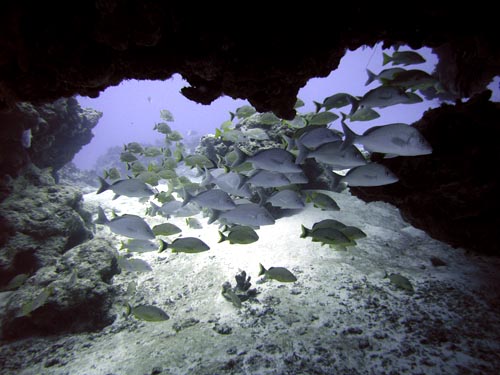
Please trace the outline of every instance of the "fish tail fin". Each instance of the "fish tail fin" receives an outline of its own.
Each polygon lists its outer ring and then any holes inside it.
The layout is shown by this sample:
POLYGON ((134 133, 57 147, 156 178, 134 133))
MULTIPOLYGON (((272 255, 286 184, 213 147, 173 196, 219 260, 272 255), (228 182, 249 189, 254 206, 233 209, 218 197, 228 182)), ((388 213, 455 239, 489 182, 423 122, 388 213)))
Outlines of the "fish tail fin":
POLYGON ((292 138, 285 135, 282 135, 281 137, 285 143, 286 145, 286 149, 287 151, 291 151, 293 149, 294 145, 294 140, 292 138))
POLYGON ((352 131, 343 120, 341 124, 345 137, 345 138, 341 146, 340 150, 344 150, 348 148, 349 146, 353 145, 356 139, 357 135, 357 134, 352 131))
POLYGON ((264 274, 265 274, 266 270, 267 271, 261 263, 259 263, 259 271, 258 276, 260 276, 264 274))
POLYGON ((227 236, 226 236, 220 231, 218 231, 220 238, 218 242, 219 243, 220 243, 227 240, 227 236))
POLYGON ((365 84, 365 86, 369 85, 371 83, 375 80, 377 79, 377 75, 368 69, 366 69, 367 75, 368 73, 368 78, 365 84))
POLYGON ((296 142, 296 143, 298 150, 299 151, 296 158, 295 163, 297 165, 302 164, 303 161, 308 157, 309 151, 298 139, 296 142))
POLYGON ((222 131, 218 128, 216 128, 215 133, 215 138, 221 138, 222 136, 222 131))
POLYGON ((211 214, 208 219, 207 223, 210 224, 212 223, 219 218, 221 211, 213 209, 211 210, 211 214))
POLYGON ((184 189, 184 196, 185 198, 181 206, 182 207, 186 206, 192 199, 194 197, 188 191, 184 189))
POLYGON ((163 240, 160 240, 160 246, 158 250, 158 253, 160 253, 167 249, 168 247, 168 243, 163 240))
POLYGON ((332 181, 332 185, 331 189, 334 191, 336 191, 342 181, 343 176, 336 173, 332 171, 330 171, 329 175, 332 181))
POLYGON ((259 198, 259 206, 263 206, 266 202, 268 197, 267 197, 265 192, 263 188, 257 188, 256 191, 259 198))
POLYGON ((205 166, 204 168, 204 177, 200 184, 202 186, 206 186, 212 184, 214 179, 210 172, 209 171, 205 166))
POLYGON ((301 225, 301 233, 300 238, 305 238, 309 235, 310 231, 310 230, 303 225, 301 225))
POLYGON ((313 102, 315 106, 315 112, 318 113, 321 109, 323 106, 324 105, 318 102, 314 101, 313 102))
POLYGON ((110 176, 108 170, 105 170, 103 171, 104 179, 106 179, 110 176))
POLYGON ((177 162, 181 162, 184 161, 184 156, 183 152, 179 152, 176 159, 177 162))
POLYGON ((97 194, 99 194, 109 189, 111 185, 106 182, 102 177, 98 176, 100 183, 101 186, 100 187, 96 193, 97 194))
POLYGON ((150 212, 151 216, 156 216, 156 214, 160 211, 160 207, 153 202, 150 202, 150 212))
POLYGON ((248 180, 250 178, 246 176, 242 176, 239 183, 237 187, 237 189, 241 189, 245 184, 248 180))
POLYGON ((358 109, 359 108, 359 104, 360 100, 359 101, 356 97, 350 96, 348 99, 351 105, 351 109, 349 114, 351 115, 355 113, 358 109))
POLYGON ((437 94, 440 94, 447 93, 447 91, 446 89, 440 81, 437 81, 433 86, 433 87, 436 91, 437 94))
POLYGON ((235 167, 243 163, 245 160, 247 156, 246 154, 237 147, 235 147, 234 150, 236 152, 237 156, 236 160, 234 161, 230 167, 235 167))
POLYGON ((383 53, 383 65, 385 65, 389 63, 391 60, 392 62, 392 57, 388 55, 385 53, 383 53))
POLYGON ((98 207, 98 217, 95 222, 95 223, 100 224, 105 224, 109 222, 109 221, 106 216, 103 209, 99 206, 98 207))

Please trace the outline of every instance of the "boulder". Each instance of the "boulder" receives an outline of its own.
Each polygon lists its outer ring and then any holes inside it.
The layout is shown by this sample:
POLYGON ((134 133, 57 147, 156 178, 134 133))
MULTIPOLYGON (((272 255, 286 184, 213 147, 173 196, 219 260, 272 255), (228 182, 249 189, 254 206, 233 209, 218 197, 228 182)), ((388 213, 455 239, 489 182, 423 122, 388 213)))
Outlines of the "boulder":
POLYGON ((12 339, 37 335, 49 335, 59 333, 72 333, 86 331, 97 331, 112 323, 114 318, 110 312, 116 292, 115 288, 110 284, 113 276, 119 272, 116 251, 109 241, 103 239, 96 238, 73 248, 60 257, 55 264, 41 268, 18 289, 9 294, 2 320, 2 335, 4 339, 12 339))
POLYGON ((54 265, 65 252, 93 237, 92 231, 91 214, 84 210, 82 206, 82 193, 74 187, 56 184, 49 170, 41 170, 32 165, 27 167, 22 175, 13 181, 10 186, 11 193, 0 205, 2 216, 0 223, 0 248, 0 287, 5 285, 17 274, 34 274, 39 268, 54 265))

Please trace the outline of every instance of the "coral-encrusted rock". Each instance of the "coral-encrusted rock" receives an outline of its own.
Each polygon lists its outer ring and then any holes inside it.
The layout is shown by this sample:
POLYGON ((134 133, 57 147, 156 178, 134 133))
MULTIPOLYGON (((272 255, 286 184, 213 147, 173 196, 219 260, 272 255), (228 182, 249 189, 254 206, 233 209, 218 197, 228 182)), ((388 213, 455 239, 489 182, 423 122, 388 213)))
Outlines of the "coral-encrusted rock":
POLYGON ((93 136, 92 131, 103 114, 92 109, 82 108, 74 98, 63 98, 49 104, 35 106, 28 103, 19 103, 9 111, 0 112, 0 147, 1 151, 0 166, 0 176, 8 174, 13 177, 17 176, 18 171, 31 160, 39 168, 51 167, 54 172, 72 160, 74 156, 82 147, 90 142, 93 136), (30 129, 32 136, 30 148, 24 148, 21 140, 23 131, 30 129))
POLYGON ((59 257, 68 250, 92 237, 91 214, 82 209, 82 195, 80 191, 70 186, 56 185, 49 171, 31 166, 25 170, 24 174, 12 182, 10 195, 0 205, 2 220, 0 224, 0 286, 4 285, 14 276, 21 273, 32 274, 38 269, 42 267, 55 264, 59 257))
POLYGON ((474 97, 465 103, 459 103, 455 105, 443 105, 439 108, 428 111, 421 120, 414 124, 431 144, 434 150, 432 155, 416 157, 402 157, 376 160, 385 165, 399 177, 400 181, 396 184, 378 187, 350 188, 353 194, 367 201, 382 200, 393 204, 399 208, 404 218, 415 226, 424 230, 433 237, 448 243, 478 252, 498 255, 500 250, 500 199, 500 189, 498 173, 500 162, 500 154, 498 150, 498 141, 500 137, 500 104, 487 101, 492 93, 488 91, 474 97))
POLYGON ((55 265, 41 268, 18 289, 10 294, 2 320, 2 336, 6 339, 11 339, 36 335, 47 335, 65 332, 97 331, 114 321, 114 316, 110 313, 116 291, 110 284, 112 277, 119 272, 116 251, 109 241, 102 239, 93 239, 73 248, 64 254, 55 265))

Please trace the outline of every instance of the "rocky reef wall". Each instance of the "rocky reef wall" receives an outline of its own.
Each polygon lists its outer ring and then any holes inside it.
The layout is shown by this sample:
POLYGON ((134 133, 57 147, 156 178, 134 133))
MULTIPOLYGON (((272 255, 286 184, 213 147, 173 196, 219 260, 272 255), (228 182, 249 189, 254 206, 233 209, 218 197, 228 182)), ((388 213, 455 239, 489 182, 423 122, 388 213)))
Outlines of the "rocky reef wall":
POLYGON ((14 178, 23 167, 32 162, 39 168, 51 167, 54 173, 72 160, 74 156, 82 147, 90 142, 93 136, 92 131, 102 116, 102 113, 88 108, 81 108, 75 98, 61 98, 50 104, 35 105, 28 103, 17 103, 12 109, 0 112, 0 176, 9 175, 14 178))
POLYGON ((103 239, 93 239, 91 216, 82 206, 82 194, 77 188, 56 184, 49 169, 41 170, 32 165, 24 170, 23 174, 11 182, 11 194, 0 205, 2 216, 0 224, 0 292, 0 305, 7 301, 0 323, 0 328, 3 338, 9 339, 39 334, 49 335, 60 332, 74 332, 100 329, 113 321, 110 311, 115 291, 111 284, 112 276, 119 272, 116 251, 111 243, 103 239))
POLYGON ((350 192, 366 201, 374 201, 381 200, 393 204, 399 208, 404 218, 413 225, 425 231, 436 239, 477 252, 498 255, 500 248, 500 221, 498 213, 500 212, 500 188, 497 169, 500 164, 500 156, 497 145, 500 134, 500 104, 489 101, 491 92, 487 91, 464 103, 460 102, 454 105, 445 104, 440 107, 426 112, 421 120, 413 125, 420 131, 431 144, 433 148, 433 154, 417 157, 399 157, 391 159, 376 158, 376 161, 385 165, 399 177, 399 183, 378 187, 352 187, 350 192))

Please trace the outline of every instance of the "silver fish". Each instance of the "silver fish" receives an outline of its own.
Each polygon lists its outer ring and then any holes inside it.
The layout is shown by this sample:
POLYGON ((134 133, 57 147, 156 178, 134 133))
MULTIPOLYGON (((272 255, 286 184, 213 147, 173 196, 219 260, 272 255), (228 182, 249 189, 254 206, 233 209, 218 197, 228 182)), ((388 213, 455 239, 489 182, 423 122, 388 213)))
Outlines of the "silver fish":
POLYGON ((131 272, 151 272, 152 270, 151 266, 145 261, 141 259, 135 258, 128 259, 124 257, 119 257, 118 262, 120 268, 124 269, 131 272))
POLYGON ((264 188, 285 186, 290 184, 290 182, 283 173, 269 171, 265 170, 259 170, 250 176, 245 182, 252 185, 256 187, 264 187, 264 188))
POLYGON ((332 172, 335 178, 334 185, 335 187, 340 183, 346 183, 350 186, 378 186, 385 185, 397 182, 399 180, 397 176, 392 173, 388 168, 378 163, 373 162, 366 165, 357 167, 350 170, 345 176, 341 176, 332 172))
POLYGON ((283 174, 290 182, 290 184, 307 184, 309 181, 308 177, 302 172, 298 173, 283 173, 283 174))
POLYGON ((355 133, 342 121, 342 127, 346 136, 341 148, 344 149, 350 146, 354 143, 362 144, 367 151, 384 153, 392 155, 411 156, 431 154, 433 149, 416 128, 402 123, 395 123, 381 126, 373 127, 367 130, 362 136, 355 133))
POLYGON ((259 263, 259 271, 258 276, 265 275, 267 278, 276 280, 282 282, 294 282, 298 279, 287 269, 283 267, 270 267, 269 269, 265 269, 263 265, 259 263))
POLYGON ((339 140, 342 138, 337 133, 330 129, 325 127, 318 127, 320 128, 315 128, 302 134, 297 140, 299 142, 306 147, 310 149, 314 149, 318 147, 323 144, 339 140))
POLYGON ((127 214, 108 220, 102 208, 98 206, 98 218, 95 222, 109 227, 112 232, 128 237, 147 240, 156 238, 148 224, 139 216, 127 214))
POLYGON ((396 286, 397 288, 402 289, 408 291, 412 293, 414 292, 414 290, 413 286, 409 280, 409 279, 399 274, 394 274, 396 273, 387 274, 387 272, 384 278, 389 278, 390 282, 396 286))
POLYGON ((294 173, 302 171, 300 167, 294 164, 294 156, 286 150, 278 148, 274 148, 268 149, 261 150, 252 156, 246 156, 241 150, 237 149, 238 159, 233 163, 232 167, 237 166, 245 162, 250 162, 255 169, 260 169, 277 172, 288 173, 294 173))
POLYGON ((392 65, 407 65, 424 63, 426 61, 421 55, 416 52, 412 51, 396 51, 390 56, 383 52, 383 65, 385 65, 392 61, 392 65))
POLYGON ((418 90, 424 90, 430 87, 434 87, 440 82, 429 74, 421 70, 408 70, 406 71, 400 72, 394 75, 393 79, 382 79, 381 82, 385 85, 396 86, 401 87, 405 89, 418 90))
POLYGON ((353 99, 353 103, 350 115, 354 114, 358 108, 371 108, 378 107, 382 108, 398 104, 408 103, 408 97, 404 90, 401 88, 393 86, 381 86, 367 92, 359 101, 353 99))
POLYGON ((159 244, 150 240, 135 239, 131 239, 125 242, 123 240, 121 244, 121 249, 126 249, 130 252, 141 252, 139 253, 146 252, 157 251, 157 250, 161 251, 165 243, 162 239, 159 244))
POLYGON ((248 226, 257 227, 263 225, 271 225, 275 223, 275 221, 271 214, 264 208, 254 203, 245 203, 235 206, 237 207, 232 210, 224 212, 219 215, 218 219, 233 224, 247 225, 248 226))
POLYGON ((250 198, 252 197, 252 193, 248 185, 246 185, 243 179, 243 176, 237 173, 229 172, 220 175, 214 179, 214 183, 222 190, 229 194, 241 197, 250 198))
POLYGON ((324 144, 336 141, 340 141, 341 137, 336 133, 330 129, 323 127, 319 128, 316 128, 301 135, 295 142, 296 145, 299 151, 295 163, 300 165, 306 157, 307 149, 315 149, 324 144))
POLYGON ((146 321, 153 322, 168 320, 169 318, 168 314, 164 311, 156 306, 150 305, 140 305, 133 307, 129 307, 130 311, 135 318, 146 321))
POLYGON ((301 226, 301 233, 300 238, 312 237, 311 238, 313 242, 320 242, 324 245, 326 244, 339 247, 354 244, 341 230, 331 227, 322 227, 309 229, 302 225, 301 226))
POLYGON ((111 190, 115 193, 115 197, 112 199, 115 199, 122 195, 129 197, 148 197, 156 193, 154 189, 139 179, 124 179, 116 181, 111 185, 106 182, 103 178, 99 177, 100 182, 101 186, 95 194, 99 194, 107 190, 111 190))
POLYGON ((174 240, 171 244, 168 244, 164 247, 172 249, 172 252, 197 253, 210 250, 210 247, 200 239, 193 237, 181 237, 174 240))
POLYGON ((227 210, 233 209, 236 205, 231 198, 225 191, 218 189, 213 189, 211 190, 204 191, 194 196, 188 193, 187 190, 185 194, 187 196, 181 206, 183 207, 188 203, 192 201, 198 204, 203 207, 217 209, 222 211, 227 210))
POLYGON ((185 219, 185 221, 187 226, 192 229, 202 229, 203 227, 201 223, 198 219, 191 217, 185 219))
POLYGON ((220 230, 219 233, 220 238, 219 243, 228 240, 232 244, 249 244, 257 241, 259 238, 258 234, 256 233, 254 229, 248 226, 233 226, 227 235, 224 235, 220 230))
POLYGON ((319 162, 334 166, 337 169, 341 169, 350 168, 366 164, 366 160, 358 149, 351 144, 351 147, 342 150, 343 145, 342 141, 335 141, 323 145, 312 151, 307 152, 306 158, 315 158, 319 162))
POLYGON ((350 104, 353 98, 353 96, 349 94, 345 93, 338 93, 324 99, 323 103, 321 104, 317 102, 314 102, 314 103, 316 107, 316 112, 320 112, 321 108, 325 108, 325 110, 328 110, 334 108, 340 108, 346 106, 350 104))
POLYGON ((304 200, 296 191, 292 190, 283 190, 274 194, 267 200, 272 206, 279 207, 285 209, 297 209, 304 208, 305 204, 304 205, 304 200))
POLYGON ((393 79, 395 74, 406 71, 402 68, 401 68, 395 67, 397 68, 392 68, 386 69, 382 71, 378 74, 376 74, 372 72, 368 69, 366 69, 368 75, 368 79, 365 84, 365 86, 369 85, 373 81, 377 80, 381 81, 382 79, 391 80, 393 79))

